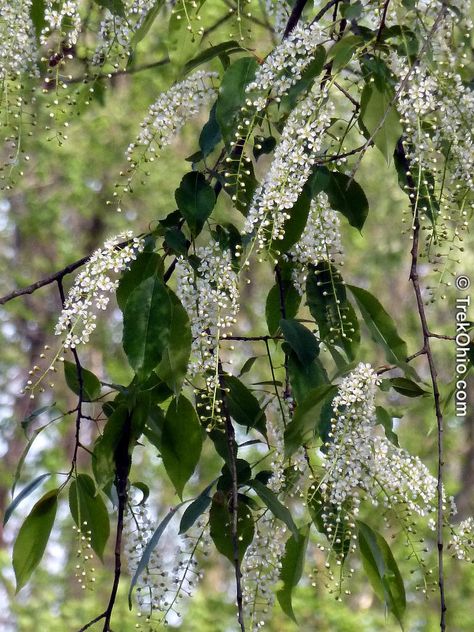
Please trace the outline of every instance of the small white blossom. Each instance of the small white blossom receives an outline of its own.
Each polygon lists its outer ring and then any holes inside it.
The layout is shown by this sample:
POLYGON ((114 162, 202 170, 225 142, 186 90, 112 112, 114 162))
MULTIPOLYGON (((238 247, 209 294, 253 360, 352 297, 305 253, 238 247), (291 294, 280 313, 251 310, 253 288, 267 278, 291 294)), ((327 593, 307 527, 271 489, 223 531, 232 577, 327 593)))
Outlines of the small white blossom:
POLYGON ((454 549, 454 555, 457 559, 462 560, 471 561, 474 550, 474 517, 469 517, 458 524, 456 528, 452 527, 452 536, 448 547, 454 549))
POLYGON ((41 35, 41 44, 46 45, 50 36, 55 32, 59 32, 64 39, 64 43, 68 46, 76 44, 81 30, 81 19, 79 11, 80 1, 66 0, 61 1, 53 0, 46 0, 44 14, 46 25, 43 29, 41 35))
POLYGON ((56 336, 65 334, 64 348, 74 348, 78 345, 87 343, 91 334, 96 328, 96 315, 93 310, 105 310, 110 300, 110 296, 116 289, 119 281, 110 277, 125 270, 129 263, 136 259, 137 253, 143 251, 144 243, 143 239, 133 238, 132 231, 127 231, 107 240, 102 248, 95 251, 77 277, 74 284, 69 293, 55 329, 56 336), (124 241, 132 242, 122 247, 118 245, 124 241))
POLYGON ((30 16, 32 0, 18 0, 14 2, 6 0, 0 0, 0 82, 4 82, 9 78, 14 78, 26 72, 36 72, 37 48, 34 27, 30 16))

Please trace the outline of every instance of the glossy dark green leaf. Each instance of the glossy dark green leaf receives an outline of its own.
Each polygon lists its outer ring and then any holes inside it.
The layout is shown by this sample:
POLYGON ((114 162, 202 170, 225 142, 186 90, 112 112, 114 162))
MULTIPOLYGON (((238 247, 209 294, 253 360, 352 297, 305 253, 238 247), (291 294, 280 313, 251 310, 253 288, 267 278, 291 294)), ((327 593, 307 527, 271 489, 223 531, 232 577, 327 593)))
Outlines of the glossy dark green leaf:
POLYGON ((346 66, 350 61, 356 50, 363 42, 363 40, 359 35, 347 34, 341 39, 340 39, 329 49, 327 57, 328 61, 333 61, 332 68, 334 72, 346 66))
POLYGON ((389 441, 391 441, 395 446, 399 447, 399 443, 397 434, 393 430, 393 419, 391 414, 387 410, 380 406, 376 406, 376 411, 377 423, 381 425, 384 429, 385 435, 389 441))
POLYGON ((177 227, 171 227, 165 229, 164 240, 164 246, 167 252, 170 252, 176 255, 186 256, 188 251, 189 243, 185 235, 181 229, 177 227))
POLYGON ((69 490, 69 505, 72 517, 77 526, 83 535, 88 534, 91 539, 90 543, 95 553, 102 559, 105 546, 109 536, 110 530, 109 517, 107 509, 104 502, 91 477, 85 474, 79 474, 75 480, 71 483, 69 490))
POLYGON ((94 0, 98 5, 104 8, 109 10, 112 14, 120 17, 125 18, 125 8, 122 0, 94 0))
POLYGON ((156 373, 159 377, 173 392, 175 396, 179 396, 186 374, 191 350, 192 336, 188 314, 174 293, 169 290, 172 307, 172 313, 169 339, 167 347, 164 349, 161 362, 156 369, 156 373))
MULTIPOLYGON (((271 289, 266 300, 265 313, 269 334, 273 336, 277 333, 282 316, 280 286, 276 284, 271 289)), ((285 311, 285 317, 290 319, 295 317, 298 312, 298 309, 301 302, 301 297, 290 280, 282 280, 282 292, 284 297, 285 311)))
POLYGON ((260 136, 256 136, 254 145, 253 150, 253 154, 256 160, 261 156, 266 154, 270 154, 274 150, 276 145, 276 141, 275 137, 271 136, 267 137, 260 136))
POLYGON ((293 519, 289 510, 279 500, 276 494, 259 480, 256 479, 251 482, 251 485, 258 495, 275 517, 282 521, 288 528, 293 535, 297 538, 299 534, 298 529, 293 519))
POLYGON ((309 187, 305 186, 302 191, 293 207, 288 211, 290 218, 286 220, 283 227, 284 233, 283 239, 272 242, 272 249, 278 253, 284 253, 290 250, 294 244, 298 242, 306 226, 310 208, 311 199, 309 187))
POLYGON ((406 605, 406 598, 403 580, 395 560, 388 544, 380 534, 363 522, 357 520, 359 548, 364 568, 376 594, 379 598, 394 615, 402 626, 406 605))
POLYGON ((144 280, 156 275, 161 275, 164 269, 163 260, 159 255, 153 252, 146 251, 139 254, 136 259, 123 274, 120 280, 116 293, 117 304, 123 313, 127 300, 134 289, 144 280))
POLYGON ((368 215, 369 209, 369 205, 368 200, 361 186, 353 179, 345 174, 332 170, 326 191, 331 208, 343 214, 347 219, 351 225, 361 231, 368 215))
POLYGON ((123 347, 131 367, 142 379, 148 376, 161 360, 163 352, 168 346, 172 311, 172 307, 167 288, 159 276, 155 275, 141 282, 130 295, 127 301, 124 312, 123 347))
POLYGON ((22 489, 20 493, 16 496, 8 506, 5 511, 3 519, 3 525, 5 525, 20 503, 32 493, 36 489, 41 485, 43 481, 51 475, 50 473, 45 473, 36 477, 22 489))
POLYGON ((388 361, 404 365, 406 364, 407 352, 407 347, 405 342, 399 336, 394 322, 392 318, 386 311, 376 297, 366 290, 350 285, 346 285, 355 298, 364 320, 370 331, 374 340, 383 346, 388 361))
POLYGON ((199 139, 199 144, 202 154, 202 158, 206 158, 212 152, 222 139, 220 129, 216 117, 216 104, 215 102, 210 111, 209 118, 205 125, 203 127, 199 139))
POLYGON ((40 34, 46 23, 45 16, 45 10, 46 4, 45 0, 32 0, 31 5, 30 12, 30 16, 35 30, 36 35, 39 39, 40 34))
POLYGON ((293 610, 292 601, 293 590, 298 584, 303 572, 307 546, 309 535, 309 527, 306 526, 299 531, 298 536, 292 535, 286 543, 285 552, 282 563, 280 578, 283 582, 283 587, 277 593, 278 601, 283 611, 289 617, 296 622, 296 618, 293 610))
POLYGON ((204 514, 210 505, 213 499, 208 495, 213 485, 213 483, 204 489, 201 493, 186 509, 181 519, 180 524, 179 533, 181 534, 185 533, 193 526, 200 516, 204 514))
POLYGON ((390 164, 396 145, 403 132, 400 122, 400 117, 393 104, 394 92, 388 84, 384 84, 382 91, 373 83, 367 83, 362 92, 360 114, 361 120, 370 137, 373 137, 374 144, 381 152, 384 156, 388 164, 390 164))
POLYGON ((358 321, 353 307, 348 300, 344 282, 337 268, 327 262, 320 262, 317 266, 311 268, 307 277, 306 288, 307 303, 310 311, 318 326, 320 339, 332 345, 336 345, 344 350, 349 360, 353 360, 356 356, 360 341, 360 333, 358 321))
POLYGON ((146 546, 131 581, 128 597, 129 603, 129 608, 132 609, 132 596, 133 590, 140 576, 147 567, 149 563, 152 554, 159 542, 170 521, 176 513, 185 503, 180 503, 178 506, 172 507, 163 519, 159 524, 146 546))
MULTIPOLYGON (((233 563, 234 561, 234 545, 232 535, 232 516, 229 510, 226 495, 221 491, 217 491, 213 497, 210 512, 210 535, 218 551, 233 563)), ((250 509, 244 504, 241 501, 238 505, 237 516, 237 547, 239 560, 242 560, 246 550, 252 541, 254 534, 254 523, 250 509)))
POLYGON ((94 476, 98 486, 102 489, 112 483, 115 477, 115 472, 116 468, 115 461, 115 453, 124 429, 129 420, 129 411, 126 405, 121 404, 117 407, 109 418, 104 428, 103 433, 96 441, 94 447, 92 461, 94 476))
POLYGON ((285 451, 287 457, 291 456, 299 447, 314 437, 318 424, 320 412, 325 400, 336 392, 337 387, 329 384, 317 387, 311 391, 300 405, 296 409, 293 419, 288 425, 284 433, 285 451))
MULTIPOLYGON (((99 397, 101 389, 101 385, 99 380, 93 373, 83 367, 81 370, 82 386, 82 397, 83 401, 88 402, 93 401, 99 397)), ((64 361, 64 370, 66 382, 68 386, 75 394, 79 396, 81 391, 77 368, 75 363, 64 361)))
POLYGON ((180 397, 171 401, 166 414, 161 436, 161 454, 166 471, 180 498, 185 485, 193 473, 200 458, 202 446, 202 431, 197 414, 190 401, 181 395, 180 397))
POLYGON ((240 377, 249 372, 252 368, 255 362, 258 358, 257 356, 252 356, 246 360, 241 369, 238 377, 240 377))
POLYGON ((234 53, 243 51, 242 47, 234 40, 229 40, 205 49, 187 62, 184 68, 184 73, 188 73, 190 72, 199 66, 210 61, 216 57, 224 53, 228 55, 234 53))
POLYGON ((399 393, 407 397, 417 397, 422 396, 428 394, 426 390, 421 388, 416 382, 407 378, 401 377, 396 377, 389 380, 389 381, 393 389, 399 393))
POLYGON ((216 199, 213 188, 207 183, 203 174, 199 172, 195 171, 187 174, 182 178, 179 188, 175 191, 175 198, 179 209, 186 221, 193 235, 196 236, 200 233, 206 221, 212 212, 215 205, 216 199))
POLYGON ((237 122, 240 116, 241 108, 245 103, 246 96, 246 87, 253 79, 258 66, 257 60, 253 57, 243 57, 234 62, 226 71, 222 80, 219 92, 216 109, 216 117, 220 127, 225 144, 229 147, 235 142, 235 138, 234 134, 237 126, 237 122))
POLYGON ((303 365, 293 351, 287 354, 288 359, 288 371, 293 395, 297 404, 300 405, 311 390, 319 386, 329 383, 328 375, 324 366, 319 358, 315 358, 309 365, 303 365))
MULTIPOLYGON (((237 485, 240 487, 248 483, 252 476, 252 470, 250 464, 245 459, 237 458, 236 463, 237 485)), ((220 476, 217 482, 217 489, 227 492, 231 491, 233 483, 231 470, 227 462, 222 467, 220 476)), ((226 446, 227 450, 228 452, 228 446, 226 446)))
POLYGON ((248 388, 237 378, 226 374, 222 379, 224 385, 228 391, 226 395, 227 403, 230 414, 235 421, 237 423, 248 428, 254 428, 258 430, 266 437, 266 427, 265 414, 256 398, 248 388))
POLYGON ((355 19, 359 18, 363 9, 362 3, 358 0, 356 2, 349 4, 344 4, 341 8, 341 15, 348 20, 355 19))
POLYGON ((288 318, 280 320, 280 328, 285 339, 297 356, 301 364, 305 367, 310 366, 319 353, 319 343, 314 334, 301 323, 293 319, 288 318))
POLYGON ((13 568, 15 573, 17 593, 28 582, 33 572, 42 559, 54 522, 57 510, 59 489, 48 492, 37 502, 21 526, 13 548, 13 568))

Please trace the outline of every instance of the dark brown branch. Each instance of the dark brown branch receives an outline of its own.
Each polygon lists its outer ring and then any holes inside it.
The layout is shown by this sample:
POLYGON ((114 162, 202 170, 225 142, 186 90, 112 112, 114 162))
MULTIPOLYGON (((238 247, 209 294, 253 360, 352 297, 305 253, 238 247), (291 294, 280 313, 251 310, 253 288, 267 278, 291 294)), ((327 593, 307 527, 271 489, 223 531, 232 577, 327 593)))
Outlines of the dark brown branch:
POLYGON ((411 251, 411 262, 409 278, 413 285, 422 332, 423 340, 423 346, 421 352, 426 355, 429 367, 433 392, 435 413, 437 422, 438 465, 437 470, 437 538, 438 560, 438 581, 440 600, 440 632, 446 631, 446 607, 444 569, 444 551, 443 528, 444 521, 443 498, 443 488, 444 448, 443 443, 444 423, 437 377, 437 371, 430 343, 430 337, 437 337, 430 333, 427 320, 418 271, 420 231, 420 224, 416 198, 416 185, 411 174, 410 165, 402 141, 398 142, 396 150, 406 177, 411 203, 413 218, 413 239, 411 251))
POLYGON ((381 20, 376 38, 376 43, 379 43, 382 37, 386 22, 386 17, 390 0, 385 0, 382 15, 381 20))
POLYGON ((295 27, 300 19, 307 2, 307 0, 296 0, 284 31, 283 39, 287 38, 288 36, 295 27))
POLYGON ((245 632, 245 627, 243 607, 242 579, 242 575, 239 555, 238 524, 238 492, 237 461, 238 449, 235 437, 235 433, 227 404, 227 394, 223 377, 222 363, 218 361, 219 382, 222 402, 222 411, 224 416, 226 437, 229 457, 229 467, 231 475, 232 487, 230 503, 230 512, 232 520, 231 529, 233 553, 233 560, 235 572, 236 588, 236 597, 238 612, 238 620, 241 632, 245 632))
POLYGON ((330 0, 316 15, 314 19, 312 20, 312 24, 318 22, 326 13, 330 8, 336 5, 337 6, 338 5, 340 0, 330 0))

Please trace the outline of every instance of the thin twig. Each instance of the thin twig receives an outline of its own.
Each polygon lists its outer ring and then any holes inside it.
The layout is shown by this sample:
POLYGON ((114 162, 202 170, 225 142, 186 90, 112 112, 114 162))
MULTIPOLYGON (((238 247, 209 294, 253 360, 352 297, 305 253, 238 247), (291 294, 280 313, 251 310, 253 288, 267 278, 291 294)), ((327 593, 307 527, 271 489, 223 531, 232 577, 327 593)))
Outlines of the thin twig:
POLYGON ((383 9, 382 16, 378 31, 376 38, 376 43, 379 43, 382 37, 386 22, 386 17, 390 0, 385 0, 383 9))
POLYGON ((296 0, 284 31, 283 39, 286 39, 291 32, 296 26, 302 14, 308 0, 296 0))
POLYGON ((438 581, 440 600, 440 632, 446 631, 446 605, 443 555, 444 551, 443 530, 444 519, 443 500, 443 469, 444 465, 443 442, 444 423, 439 391, 436 366, 430 344, 430 338, 434 336, 429 331, 418 271, 420 228, 420 224, 416 198, 416 186, 411 174, 410 165, 402 141, 398 142, 396 150, 406 176, 413 214, 413 227, 411 255, 411 262, 409 278, 412 283, 416 299, 417 307, 422 330, 423 342, 423 348, 419 354, 424 353, 427 358, 433 391, 434 404, 437 423, 438 462, 437 473, 437 538, 438 560, 438 581))

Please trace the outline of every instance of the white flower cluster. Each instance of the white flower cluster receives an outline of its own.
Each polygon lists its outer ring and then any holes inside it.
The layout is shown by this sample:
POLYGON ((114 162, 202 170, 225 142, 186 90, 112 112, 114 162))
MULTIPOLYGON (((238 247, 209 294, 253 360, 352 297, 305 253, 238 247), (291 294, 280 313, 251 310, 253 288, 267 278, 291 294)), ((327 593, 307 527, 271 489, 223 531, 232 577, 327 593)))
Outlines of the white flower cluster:
POLYGON ((242 586, 244 614, 249 623, 249 631, 256 632, 263 628, 270 614, 275 598, 275 593, 274 589, 280 577, 281 569, 281 562, 285 549, 285 545, 288 535, 286 527, 267 511, 256 521, 254 538, 246 553, 242 565, 242 586))
POLYGON ((91 334, 96 328, 96 315, 93 310, 105 310, 110 300, 110 296, 116 289, 118 285, 118 279, 112 279, 111 275, 124 271, 130 262, 136 259, 137 254, 143 250, 144 240, 134 237, 132 231, 127 231, 107 240, 101 248, 94 252, 84 267, 78 275, 69 293, 55 329, 55 335, 61 335, 66 334, 63 344, 64 348, 74 348, 78 345, 87 343, 91 334), (126 241, 131 242, 121 247, 120 243, 126 241))
POLYGON ((303 72, 314 59, 315 51, 322 41, 322 32, 319 24, 315 23, 310 25, 298 24, 286 39, 271 52, 257 71, 254 80, 247 85, 247 93, 262 92, 266 95, 255 98, 252 103, 259 111, 265 107, 267 97, 270 90, 274 97, 280 98, 286 94, 292 86, 296 84, 301 78, 303 72))
POLYGON ((233 270, 230 250, 222 250, 217 242, 211 240, 208 246, 197 248, 196 254, 200 259, 200 263, 196 271, 187 260, 180 258, 176 267, 177 285, 176 292, 190 318, 193 339, 191 361, 189 367, 190 374, 194 375, 216 368, 216 352, 220 337, 224 337, 235 323, 239 307, 239 281, 237 273, 233 270))
POLYGON ((460 560, 471 561, 474 550, 474 517, 469 517, 458 524, 456 530, 452 528, 453 533, 448 547, 454 549, 454 556, 460 560))
POLYGON ((9 78, 14 78, 26 72, 36 70, 36 60, 37 56, 35 32, 30 15, 32 0, 18 0, 14 2, 7 0, 0 0, 0 82, 4 82, 9 78))
POLYGON ((387 507, 405 506, 408 511, 424 516, 434 511, 437 487, 437 482, 420 459, 393 445, 384 437, 376 435, 374 431, 376 420, 374 398, 379 379, 370 365, 360 363, 353 372, 342 380, 332 405, 334 414, 331 424, 330 441, 327 445, 326 473, 321 484, 321 490, 325 499, 330 503, 340 507, 346 501, 350 501, 356 514, 363 492, 374 505, 381 503, 387 507))
MULTIPOLYGON (((184 596, 190 596, 202 577, 202 573, 198 570, 197 553, 206 555, 210 544, 208 528, 204 521, 199 520, 186 535, 179 537, 177 546, 166 547, 162 544, 151 553, 148 565, 137 580, 136 596, 139 610, 139 616, 145 619, 146 624, 160 628, 168 623, 168 617, 171 613, 180 617, 179 607, 184 596)), ((134 574, 142 557, 146 547, 155 530, 145 504, 129 507, 124 519, 124 555, 130 575, 134 574)))
POLYGON ((313 166, 322 149, 325 130, 331 125, 333 107, 330 103, 323 108, 326 97, 325 93, 316 99, 312 93, 304 99, 293 111, 289 117, 274 155, 274 159, 262 183, 255 193, 244 227, 244 233, 255 233, 258 249, 262 250, 274 241, 282 240, 284 236, 284 224, 290 217, 289 211, 295 204, 311 172, 313 166))
POLYGON ((212 84, 212 80, 218 77, 216 72, 198 71, 172 87, 168 91, 160 95, 156 102, 150 106, 148 113, 141 125, 141 131, 134 143, 130 144, 127 150, 127 159, 133 168, 137 165, 137 160, 143 159, 153 161, 155 156, 163 147, 167 146, 188 120, 199 112, 199 109, 216 95, 216 89, 212 84), (141 156, 137 159, 136 154, 138 148, 142 150, 141 156))
POLYGON ((79 11, 79 0, 65 0, 61 1, 53 0, 46 0, 44 14, 46 25, 43 29, 41 35, 41 42, 43 45, 47 44, 49 37, 54 33, 59 32, 64 39, 66 45, 70 46, 76 43, 81 30, 81 19, 79 11))
POLYGON ((125 12, 125 17, 114 15, 110 10, 106 9, 103 20, 100 25, 98 36, 98 43, 93 58, 93 65, 102 65, 108 57, 111 50, 116 43, 128 55, 131 51, 131 47, 133 36, 141 27, 148 13, 156 3, 155 0, 130 0, 124 2, 125 12))
POLYGON ((342 254, 339 213, 330 208, 327 195, 322 192, 317 198, 312 200, 309 214, 305 229, 300 239, 289 252, 292 261, 295 265, 292 272, 293 282, 300 295, 304 292, 309 265, 316 265, 321 261, 333 261, 336 256, 342 254))

